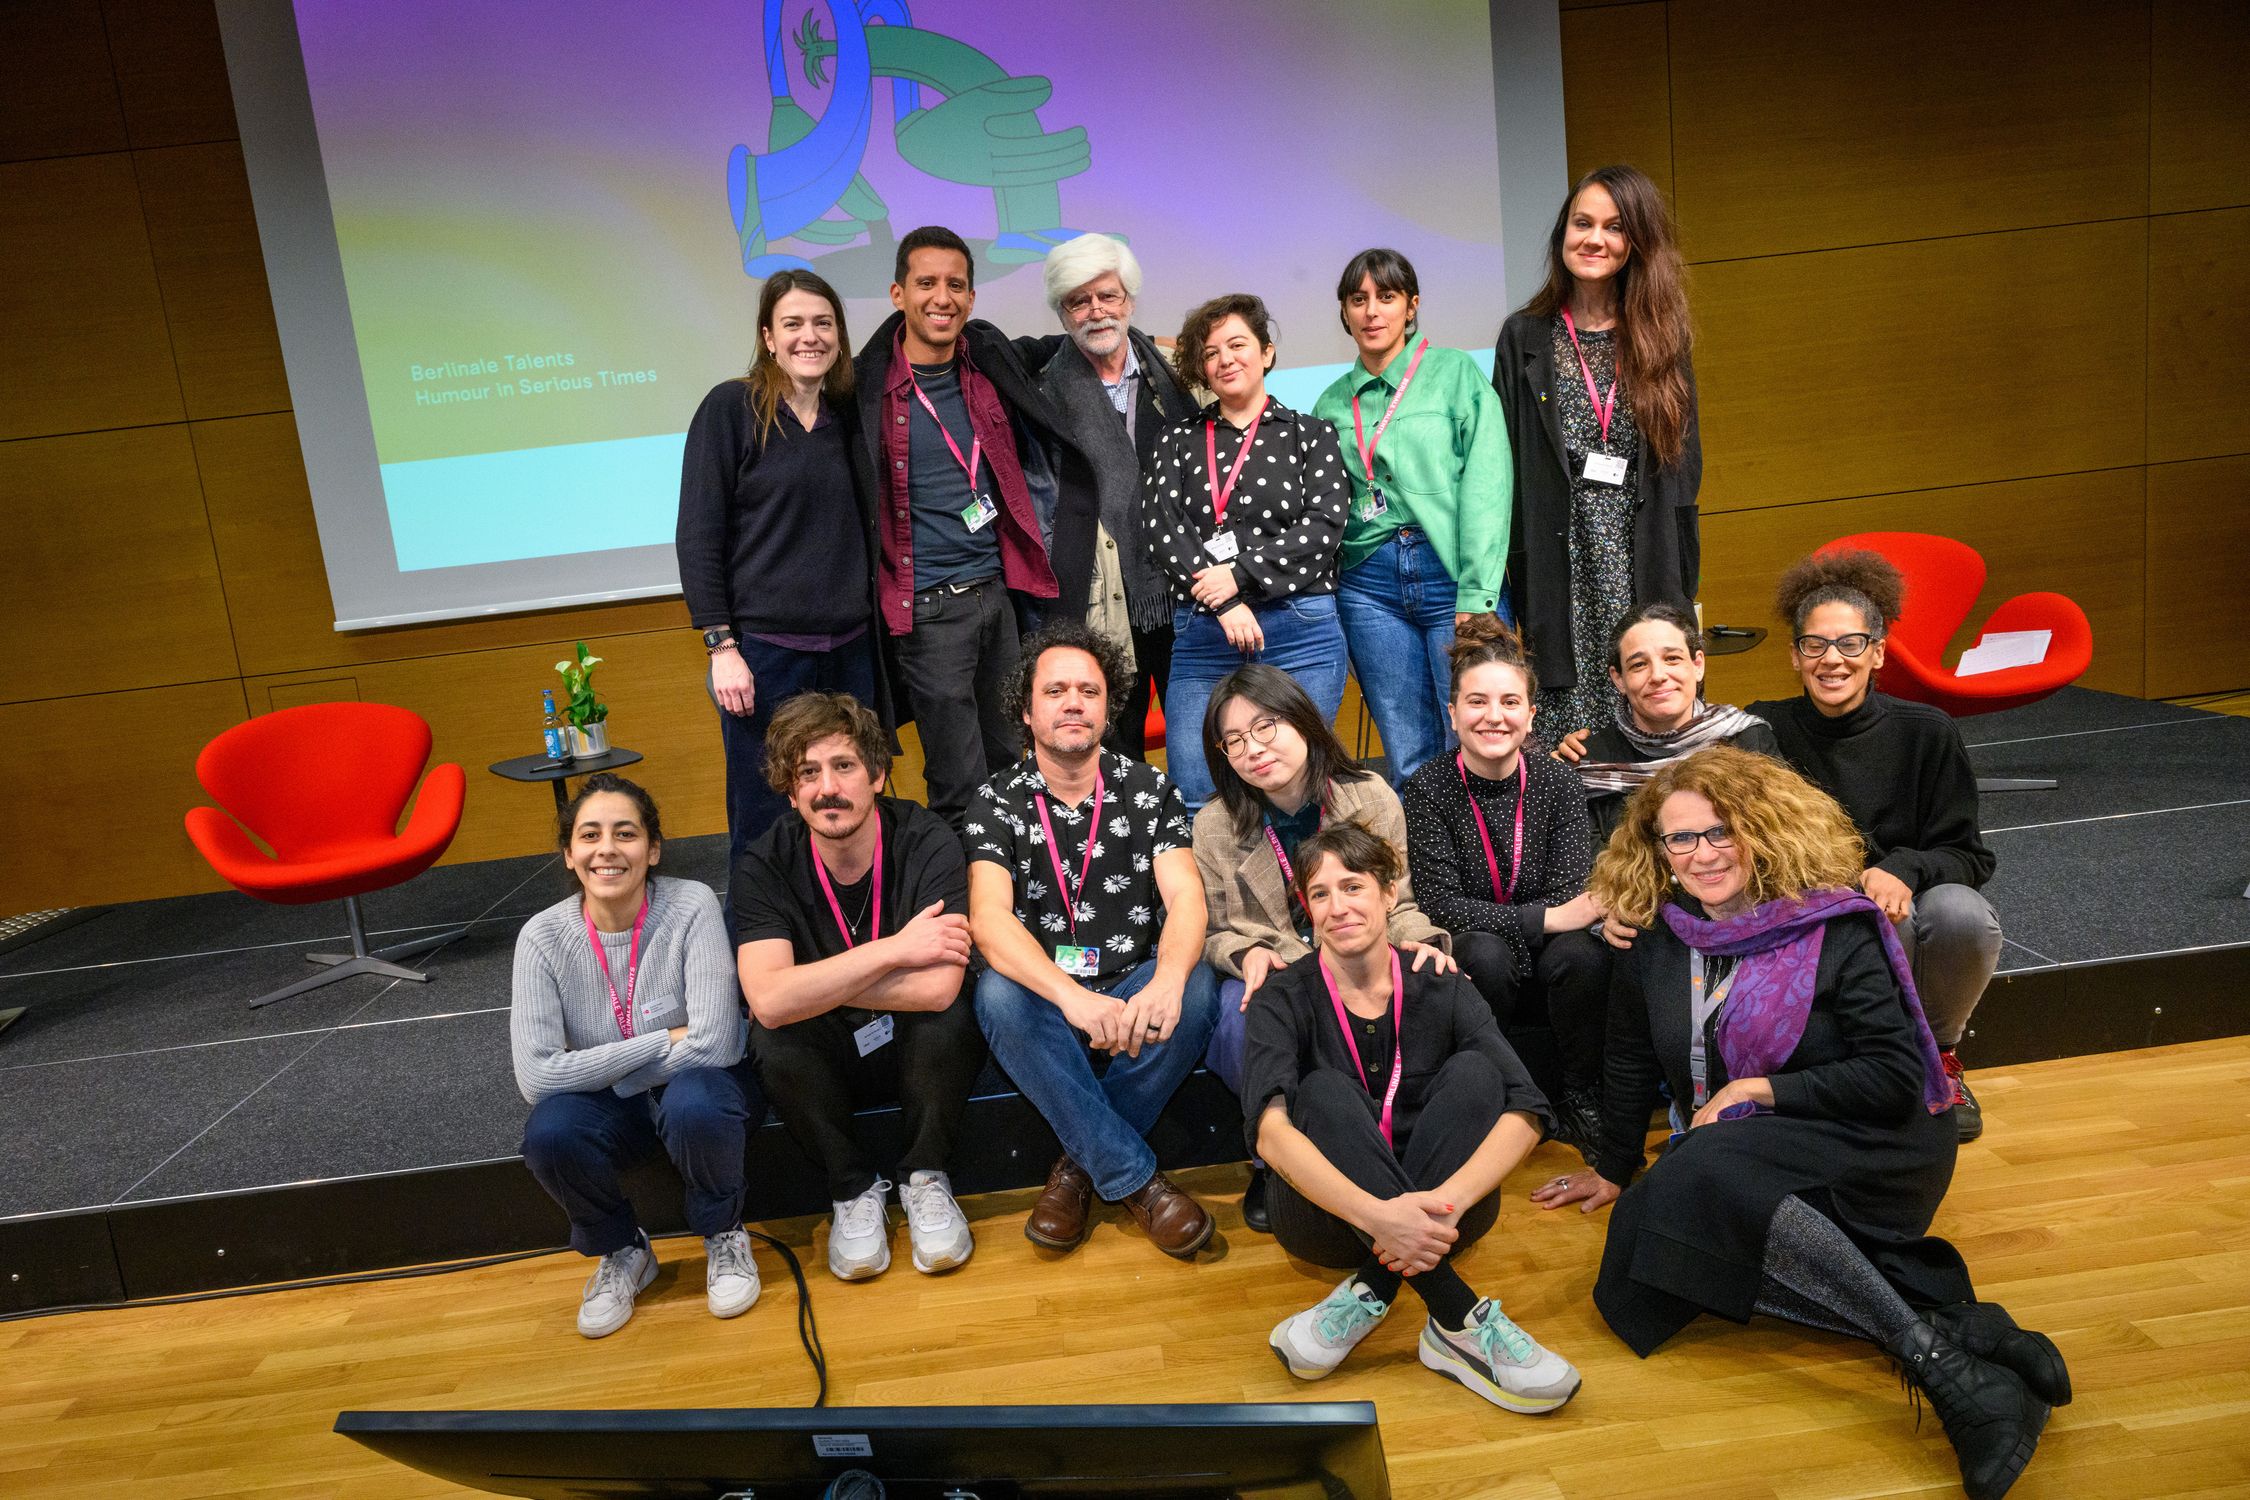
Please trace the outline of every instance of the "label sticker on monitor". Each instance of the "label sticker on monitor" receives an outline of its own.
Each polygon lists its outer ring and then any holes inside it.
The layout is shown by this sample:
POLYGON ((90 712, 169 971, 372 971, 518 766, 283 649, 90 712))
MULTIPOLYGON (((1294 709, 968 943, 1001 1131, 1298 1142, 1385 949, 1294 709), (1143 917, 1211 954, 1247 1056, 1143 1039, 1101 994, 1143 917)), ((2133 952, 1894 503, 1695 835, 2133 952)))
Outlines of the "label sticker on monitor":
POLYGON ((864 1434, 826 1434, 816 1433, 811 1435, 816 1455, 825 1458, 872 1458, 872 1449, 869 1437, 864 1434))

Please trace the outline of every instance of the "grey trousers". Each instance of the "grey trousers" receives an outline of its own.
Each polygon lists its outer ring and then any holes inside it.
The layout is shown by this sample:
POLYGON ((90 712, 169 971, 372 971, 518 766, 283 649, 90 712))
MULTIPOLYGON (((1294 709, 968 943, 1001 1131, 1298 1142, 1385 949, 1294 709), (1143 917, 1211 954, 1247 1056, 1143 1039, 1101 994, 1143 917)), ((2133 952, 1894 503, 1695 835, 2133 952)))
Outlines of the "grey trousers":
POLYGON ((1941 1049, 1957 1045, 1998 964, 2003 937, 1996 914, 1980 890, 1947 882, 1916 892, 1910 917, 1896 925, 1930 1026, 1941 1049))

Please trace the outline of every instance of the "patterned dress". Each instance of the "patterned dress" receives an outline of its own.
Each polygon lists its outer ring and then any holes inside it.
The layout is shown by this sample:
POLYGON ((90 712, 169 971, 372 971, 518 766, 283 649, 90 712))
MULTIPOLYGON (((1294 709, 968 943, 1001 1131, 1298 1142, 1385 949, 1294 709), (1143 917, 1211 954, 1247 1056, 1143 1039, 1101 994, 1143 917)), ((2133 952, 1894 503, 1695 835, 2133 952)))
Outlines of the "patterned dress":
MULTIPOLYGON (((1571 488, 1569 550, 1573 657, 1577 670, 1577 685, 1562 689, 1541 687, 1537 725, 1538 738, 1550 746, 1578 728, 1598 729, 1612 724, 1621 701, 1608 678, 1610 633, 1634 605, 1633 518, 1638 481, 1639 430, 1624 392, 1619 392, 1606 445, 1567 330, 1558 315, 1553 321, 1552 342, 1559 419, 1568 453, 1571 488), (1625 455, 1629 462, 1624 482, 1613 487, 1584 478, 1585 455, 1600 451, 1625 455)), ((1598 392, 1608 393, 1616 376, 1614 332, 1579 329, 1579 343, 1598 392)))

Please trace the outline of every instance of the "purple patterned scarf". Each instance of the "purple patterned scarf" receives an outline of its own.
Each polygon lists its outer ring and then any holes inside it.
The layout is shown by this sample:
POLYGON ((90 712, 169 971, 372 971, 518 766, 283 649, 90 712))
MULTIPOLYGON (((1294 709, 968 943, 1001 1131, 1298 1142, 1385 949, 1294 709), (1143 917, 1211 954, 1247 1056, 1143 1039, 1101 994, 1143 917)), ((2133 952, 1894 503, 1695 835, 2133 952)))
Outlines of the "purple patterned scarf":
POLYGON ((1839 915, 1862 911, 1874 915, 1887 959, 1915 1028, 1925 1068, 1923 1099, 1930 1113, 1939 1114, 1952 1105, 1953 1090, 1922 1007, 1900 938, 1872 901, 1856 890, 1823 888, 1796 898, 1768 901, 1735 918, 1706 921, 1669 902, 1661 913, 1674 934, 1690 947, 1707 954, 1740 958, 1739 969, 1716 1035, 1729 1079, 1766 1077, 1785 1064, 1801 1040, 1813 999, 1826 924, 1839 915))

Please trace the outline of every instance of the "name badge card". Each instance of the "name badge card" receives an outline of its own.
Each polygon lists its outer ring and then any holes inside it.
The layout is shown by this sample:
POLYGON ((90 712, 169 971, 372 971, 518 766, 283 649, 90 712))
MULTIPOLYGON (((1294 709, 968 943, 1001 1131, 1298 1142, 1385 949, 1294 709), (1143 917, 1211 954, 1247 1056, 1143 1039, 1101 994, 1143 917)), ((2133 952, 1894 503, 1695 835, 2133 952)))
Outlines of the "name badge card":
POLYGON ((975 533, 996 519, 999 513, 997 507, 989 495, 978 491, 971 504, 962 508, 960 515, 969 532, 975 533))
POLYGON ((1591 482, 1611 486, 1622 486, 1626 478, 1628 461, 1624 456, 1598 453, 1590 453, 1587 457, 1582 476, 1591 482))
POLYGON ((1054 952, 1057 965, 1066 974, 1076 978, 1091 978, 1098 974, 1100 948, 1091 946, 1056 945, 1054 952))
POLYGON ((1373 486, 1355 503, 1355 512, 1359 519, 1371 521, 1385 514, 1387 510, 1387 498, 1380 486, 1373 486))
POLYGON ((853 1039, 859 1056, 864 1057, 892 1041, 895 1029, 894 1017, 885 1013, 853 1031, 853 1039))
POLYGON ((1239 555, 1239 542, 1232 533, 1222 531, 1209 538, 1203 545, 1206 552, 1216 562, 1230 562, 1239 555))

